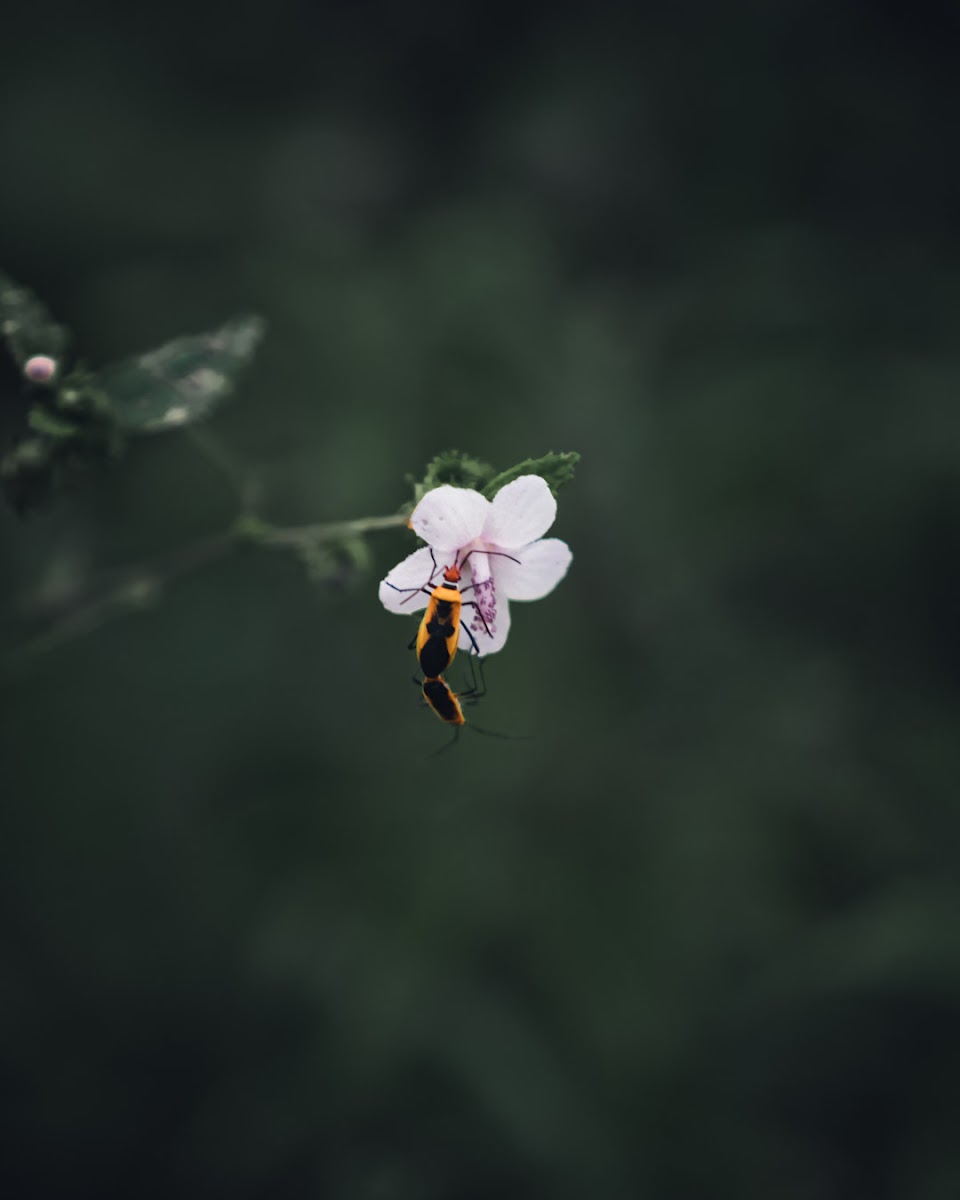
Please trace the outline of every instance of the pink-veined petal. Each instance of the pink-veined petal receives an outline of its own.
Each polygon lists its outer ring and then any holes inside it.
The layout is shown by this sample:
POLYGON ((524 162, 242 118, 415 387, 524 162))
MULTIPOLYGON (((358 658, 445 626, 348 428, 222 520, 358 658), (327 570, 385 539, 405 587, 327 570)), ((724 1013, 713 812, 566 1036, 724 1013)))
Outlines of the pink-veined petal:
POLYGON ((519 564, 506 557, 498 557, 491 560, 498 594, 511 600, 528 601, 540 599, 549 594, 565 576, 573 557, 566 543, 556 537, 540 540, 518 550, 515 556, 521 560, 519 564))
POLYGON ((507 639, 510 627, 509 602, 504 594, 497 597, 496 618, 489 635, 480 621, 476 618, 476 609, 463 607, 461 625, 458 642, 458 649, 465 653, 475 653, 473 642, 464 628, 464 622, 468 625, 482 656, 495 653, 502 649, 507 639))
POLYGON ((391 570, 379 586, 379 599, 388 611, 399 614, 409 614, 425 607, 430 596, 422 591, 398 591, 394 589, 409 589, 436 586, 436 574, 429 546, 416 550, 391 570), (434 576, 433 584, 429 583, 432 572, 434 576))
POLYGON ((412 528, 423 540, 436 549, 445 552, 454 551, 473 541, 482 531, 490 509, 490 502, 475 490, 444 485, 427 493, 414 510, 410 522, 412 528))
POLYGON ((525 475, 504 486, 494 497, 482 536, 485 542, 507 549, 521 547, 542 537, 553 523, 558 505, 545 480, 537 475, 525 475))

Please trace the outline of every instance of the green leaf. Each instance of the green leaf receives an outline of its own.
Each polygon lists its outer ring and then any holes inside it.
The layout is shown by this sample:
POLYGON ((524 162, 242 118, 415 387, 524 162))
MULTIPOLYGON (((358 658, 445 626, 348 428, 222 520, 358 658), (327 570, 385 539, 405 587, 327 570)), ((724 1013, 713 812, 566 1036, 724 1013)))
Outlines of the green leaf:
POLYGON ((413 476, 408 476, 408 481, 414 488, 414 504, 418 503, 426 493, 442 485, 448 485, 479 490, 495 476, 495 470, 492 466, 459 451, 452 449, 440 453, 428 464, 423 479, 417 482, 413 476))
POLYGON ((502 487, 523 475, 537 475, 545 479, 554 495, 560 488, 573 479, 574 471, 581 455, 576 452, 550 452, 538 459, 528 459, 498 474, 481 489, 484 496, 488 499, 492 499, 502 487))
POLYGON ((21 368, 32 356, 42 354, 58 360, 63 353, 70 338, 67 329, 55 322, 48 311, 32 292, 20 285, 5 273, 0 272, 0 333, 11 354, 21 368))
POLYGON ((157 349, 108 366, 95 374, 95 384, 109 396, 116 424, 126 432, 138 434, 160 432, 178 428, 209 416, 233 389, 234 378, 251 359, 265 331, 265 322, 257 316, 243 316, 231 320, 218 329, 204 334, 176 339, 157 349))
POLYGON ((299 545, 297 551, 311 582, 319 584, 335 583, 343 586, 349 584, 357 575, 369 572, 372 556, 364 539, 359 537, 334 540, 328 543, 308 542, 299 545))
POLYGON ((58 439, 74 438, 78 432, 77 427, 72 423, 54 415, 41 405, 33 405, 28 414, 28 426, 36 433, 58 439))

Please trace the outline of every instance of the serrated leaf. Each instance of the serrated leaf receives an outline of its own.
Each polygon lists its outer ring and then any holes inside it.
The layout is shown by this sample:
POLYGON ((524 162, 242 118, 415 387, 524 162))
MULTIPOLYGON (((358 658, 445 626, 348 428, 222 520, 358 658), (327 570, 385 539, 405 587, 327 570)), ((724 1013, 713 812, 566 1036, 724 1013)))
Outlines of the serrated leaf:
POLYGON ((233 391, 235 378, 252 357, 265 331, 265 322, 255 315, 234 318, 215 331, 176 339, 159 348, 109 366, 96 373, 94 383, 108 395, 116 423, 125 432, 138 434, 161 432, 181 427, 205 418, 233 391))
POLYGON ((454 449, 440 452, 428 463, 422 480, 418 481, 412 476, 407 477, 414 490, 414 504, 418 503, 426 493, 441 485, 448 485, 479 490, 495 476, 495 469, 490 465, 454 449))
POLYGON ((492 499, 502 487, 523 475, 537 475, 545 479, 554 495, 564 485, 572 480, 575 468, 580 458, 580 454, 576 452, 549 453, 539 458, 526 460, 498 474, 482 488, 482 494, 488 499, 492 499))
POLYGON ((62 355, 69 338, 68 330, 56 322, 45 307, 30 290, 20 285, 5 273, 0 272, 0 334, 13 357, 21 368, 32 356, 42 354, 57 359, 62 355))

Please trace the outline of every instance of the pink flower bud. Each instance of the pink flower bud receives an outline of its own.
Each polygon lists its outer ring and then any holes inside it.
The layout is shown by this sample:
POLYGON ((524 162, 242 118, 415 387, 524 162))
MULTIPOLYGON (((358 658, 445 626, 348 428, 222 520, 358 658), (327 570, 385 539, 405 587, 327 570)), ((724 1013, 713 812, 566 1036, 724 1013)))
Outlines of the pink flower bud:
POLYGON ((52 380, 57 370, 57 363, 55 359, 45 355, 35 355, 26 362, 23 368, 24 375, 31 382, 37 384, 46 384, 52 380))

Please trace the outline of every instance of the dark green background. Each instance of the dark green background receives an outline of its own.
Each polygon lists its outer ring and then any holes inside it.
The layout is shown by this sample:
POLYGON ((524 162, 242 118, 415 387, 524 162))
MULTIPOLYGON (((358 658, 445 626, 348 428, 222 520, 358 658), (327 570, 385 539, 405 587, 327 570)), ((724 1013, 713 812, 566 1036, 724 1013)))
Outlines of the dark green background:
MULTIPOLYGON (((179 582, 149 612, 120 618, 3 676, 0 994, 1 1181, 8 1196, 332 1198, 339 1200, 590 1197, 665 1200, 954 1200, 960 1193, 960 960, 958 322, 957 16, 951 4, 683 3, 639 9, 480 4, 206 4, 179 7, 29 6, 5 14, 0 82, 0 265, 40 292, 98 364, 253 309, 271 322, 265 346, 211 432, 263 473, 267 516, 288 523, 387 514, 408 497, 403 476, 453 444, 503 467, 552 447, 584 455, 553 530, 575 550, 570 578, 542 603, 515 606, 511 640, 491 665, 479 723, 533 742, 471 738, 433 759, 446 731, 416 704, 407 624, 380 609, 376 580, 414 544, 405 531, 374 535, 375 569, 349 590, 314 586, 293 556, 251 550, 179 582)), ((180 435, 140 441, 121 463, 25 521, 0 513, 4 647, 43 631, 93 574, 166 552, 231 520, 230 489, 180 435)), ((2 404, 18 404, 8 364, 2 404)))

